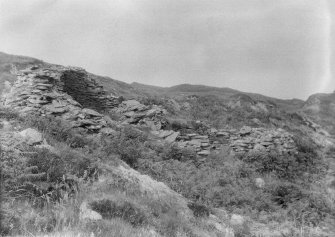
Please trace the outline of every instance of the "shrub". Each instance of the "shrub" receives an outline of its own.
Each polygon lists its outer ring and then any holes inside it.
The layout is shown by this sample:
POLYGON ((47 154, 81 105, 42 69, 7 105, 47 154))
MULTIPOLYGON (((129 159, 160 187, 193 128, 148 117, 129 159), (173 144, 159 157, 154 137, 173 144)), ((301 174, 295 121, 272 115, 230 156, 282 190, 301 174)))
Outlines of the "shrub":
POLYGON ((121 203, 116 203, 112 201, 107 199, 102 199, 104 200, 95 201, 89 204, 91 205, 92 210, 96 211, 101 214, 104 219, 121 218, 125 220, 135 226, 143 225, 147 223, 148 221, 144 211, 137 207, 132 203, 127 201, 125 201, 121 203))
POLYGON ((171 159, 181 161, 186 161, 193 160, 193 162, 196 158, 196 154, 195 150, 188 148, 181 148, 176 144, 172 144, 168 146, 163 150, 162 155, 163 160, 169 160, 171 159))
POLYGON ((11 108, 5 108, 1 107, 0 110, 0 119, 11 120, 16 120, 20 119, 20 116, 18 112, 10 109, 11 108))
POLYGON ((302 179, 311 178, 316 179, 315 175, 321 177, 325 174, 326 166, 321 157, 316 154, 313 150, 306 147, 300 147, 301 151, 297 153, 288 153, 280 154, 274 151, 270 153, 254 152, 250 152, 238 157, 243 161, 253 166, 256 172, 263 174, 272 173, 274 172, 279 178, 290 180, 302 179))
POLYGON ((56 182, 61 180, 63 176, 66 172, 66 166, 64 160, 60 157, 46 149, 41 149, 43 150, 37 150, 33 153, 32 153, 30 158, 27 163, 27 166, 33 166, 37 167, 36 172, 39 173, 46 173, 46 180, 44 181, 52 182, 56 182))
POLYGON ((145 133, 130 126, 125 126, 119 134, 113 137, 108 143, 109 143, 105 149, 105 151, 109 156, 112 152, 120 156, 120 159, 124 161, 132 167, 135 168, 138 166, 138 159, 142 158, 142 153, 144 145, 143 143, 147 140, 147 136, 145 133))
POLYGON ((172 129, 170 130, 179 131, 184 130, 189 128, 188 122, 184 119, 175 119, 169 118, 171 119, 168 119, 166 127, 164 129, 168 130, 172 129))
POLYGON ((30 115, 26 117, 25 122, 26 126, 37 128, 40 131, 50 136, 56 140, 61 142, 65 142, 67 139, 71 137, 71 129, 70 125, 65 123, 63 120, 56 118, 52 116, 42 117, 35 115, 30 115))
POLYGON ((193 203, 188 203, 188 207, 193 211, 193 215, 196 217, 208 217, 210 213, 210 212, 209 208, 205 205, 199 203, 191 202, 193 203))
POLYGON ((280 182, 271 187, 272 200, 279 205, 285 208, 290 204, 300 200, 304 198, 305 196, 304 192, 302 191, 300 187, 292 183, 286 182, 280 182))
POLYGON ((69 136, 66 142, 67 142, 68 145, 72 148, 83 148, 88 144, 90 143, 89 139, 88 139, 84 136, 78 134, 74 134, 74 135, 69 136))
POLYGON ((234 232, 234 236, 237 237, 246 237, 253 236, 250 229, 249 225, 245 222, 241 225, 237 225, 233 226, 234 232))

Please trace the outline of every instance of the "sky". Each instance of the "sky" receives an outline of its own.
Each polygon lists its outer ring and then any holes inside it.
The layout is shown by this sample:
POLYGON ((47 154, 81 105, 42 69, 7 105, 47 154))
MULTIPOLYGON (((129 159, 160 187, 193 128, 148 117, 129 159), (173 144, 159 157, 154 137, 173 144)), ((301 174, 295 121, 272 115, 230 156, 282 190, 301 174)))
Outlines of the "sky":
POLYGON ((30 56, 52 63, 82 67, 95 74, 106 76, 129 83, 134 82, 160 86, 171 86, 185 83, 206 85, 220 87, 228 87, 242 91, 258 93, 279 98, 296 98, 305 99, 311 94, 321 92, 331 92, 335 90, 335 71, 333 67, 335 56, 335 21, 335 0, 98 0, 0 0, 0 51, 11 54, 30 56))

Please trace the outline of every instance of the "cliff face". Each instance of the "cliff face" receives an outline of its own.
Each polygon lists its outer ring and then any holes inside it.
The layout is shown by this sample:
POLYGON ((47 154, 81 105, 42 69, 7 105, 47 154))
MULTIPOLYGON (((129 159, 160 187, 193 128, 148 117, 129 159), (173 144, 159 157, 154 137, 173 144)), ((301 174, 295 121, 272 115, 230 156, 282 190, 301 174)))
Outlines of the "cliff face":
POLYGON ((107 122, 103 119, 103 115, 97 112, 107 111, 119 105, 119 98, 112 96, 108 96, 101 86, 100 86, 92 79, 88 75, 86 71, 80 68, 65 67, 59 66, 33 66, 28 69, 17 71, 13 71, 17 76, 17 80, 11 88, 2 95, 2 102, 5 107, 10 107, 24 113, 36 113, 40 115, 51 115, 59 116, 69 121, 75 127, 82 127, 95 130, 104 127, 107 122))

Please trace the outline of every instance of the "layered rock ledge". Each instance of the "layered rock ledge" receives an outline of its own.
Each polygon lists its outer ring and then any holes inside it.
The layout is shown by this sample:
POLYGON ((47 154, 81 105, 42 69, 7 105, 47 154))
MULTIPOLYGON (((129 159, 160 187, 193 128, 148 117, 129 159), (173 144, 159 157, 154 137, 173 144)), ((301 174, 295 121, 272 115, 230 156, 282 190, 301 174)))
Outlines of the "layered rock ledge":
POLYGON ((98 130, 105 126, 106 122, 101 112, 106 111, 118 106, 121 102, 119 98, 115 96, 109 95, 90 77, 86 71, 80 68, 57 66, 44 66, 42 67, 35 66, 21 71, 16 71, 17 76, 17 80, 3 95, 1 99, 3 106, 12 108, 26 114, 33 113, 39 115, 52 115, 60 117, 70 122, 73 127, 82 127, 91 130, 98 130))

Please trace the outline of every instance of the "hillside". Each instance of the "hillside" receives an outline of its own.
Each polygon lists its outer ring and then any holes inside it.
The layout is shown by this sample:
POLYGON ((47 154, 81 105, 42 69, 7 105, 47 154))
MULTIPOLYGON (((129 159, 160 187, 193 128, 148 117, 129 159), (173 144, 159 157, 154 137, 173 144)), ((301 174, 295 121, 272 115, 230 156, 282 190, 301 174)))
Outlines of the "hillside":
POLYGON ((31 65, 39 64, 43 64, 42 60, 38 60, 33 58, 22 56, 16 56, 7 54, 0 52, 0 89, 1 87, 0 93, 2 92, 2 88, 5 88, 5 81, 8 81, 12 83, 16 80, 16 78, 12 73, 11 75, 12 65, 15 65, 18 69, 22 69, 27 67, 31 65))
POLYGON ((228 89, 186 84, 165 88, 134 83, 130 84, 92 74, 81 68, 49 64, 35 59, 2 54, 0 82, 9 81, 0 97, 0 104, 1 218, 0 235, 7 236, 121 236, 127 237, 144 236, 160 237, 179 236, 191 237, 216 236, 234 237, 245 236, 270 236, 274 237, 291 236, 333 236, 335 232, 335 139, 328 133, 333 131, 333 105, 335 101, 333 94, 313 95, 305 102, 296 99, 284 100, 228 89))
POLYGON ((328 94, 319 94, 311 95, 304 104, 302 108, 302 111, 306 114, 313 118, 313 120, 321 125, 328 131, 333 135, 335 135, 335 119, 334 121, 335 115, 335 92, 328 94))

